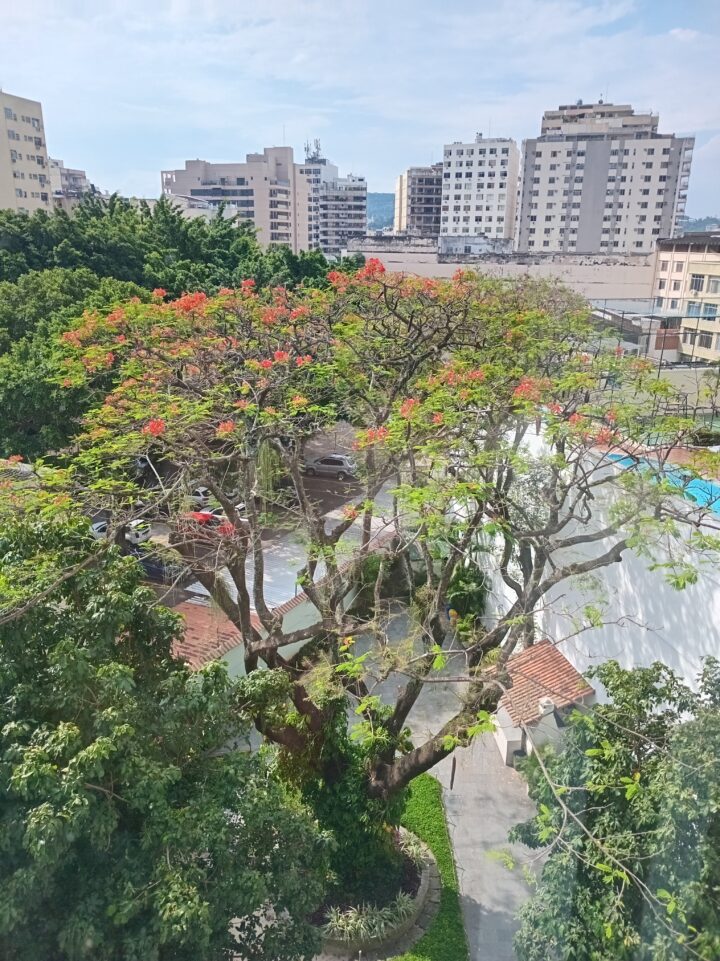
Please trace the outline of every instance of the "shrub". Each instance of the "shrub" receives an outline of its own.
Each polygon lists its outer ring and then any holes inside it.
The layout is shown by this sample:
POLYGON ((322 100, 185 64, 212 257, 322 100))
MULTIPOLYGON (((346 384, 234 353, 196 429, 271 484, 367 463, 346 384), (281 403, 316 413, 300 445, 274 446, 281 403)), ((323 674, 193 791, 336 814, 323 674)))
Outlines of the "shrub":
POLYGON ((338 940, 352 942, 386 938, 401 924, 410 917, 414 903, 413 897, 401 891, 394 901, 382 908, 372 905, 365 904, 347 909, 334 907, 329 910, 326 923, 323 929, 325 936, 338 940))

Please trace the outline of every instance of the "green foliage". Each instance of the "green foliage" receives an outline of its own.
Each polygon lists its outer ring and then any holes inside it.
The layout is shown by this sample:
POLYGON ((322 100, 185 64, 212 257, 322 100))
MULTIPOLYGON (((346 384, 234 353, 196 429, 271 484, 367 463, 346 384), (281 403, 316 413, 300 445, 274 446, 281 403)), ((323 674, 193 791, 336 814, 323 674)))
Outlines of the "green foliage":
POLYGON ((402 820, 404 826, 423 840, 431 850, 437 862, 441 881, 441 898, 439 911, 431 927, 412 949, 395 961, 467 961, 469 954, 460 905, 458 884, 453 855, 442 800, 442 792, 439 782, 425 773, 413 781, 402 820))
POLYGON ((368 748, 352 740, 347 730, 343 698, 324 729, 318 756, 282 758, 280 769, 289 780, 298 787, 303 799, 314 812, 320 825, 334 837, 335 845, 331 858, 331 868, 336 878, 330 899, 342 903, 384 905, 398 894, 402 867, 402 859, 396 837, 396 829, 404 806, 405 796, 401 791, 388 800, 369 796, 367 780, 368 748))
POLYGON ((224 748, 247 728, 246 691, 216 662, 194 673, 171 656, 171 645, 181 632, 180 619, 157 604, 153 593, 140 585, 138 564, 112 550, 90 542, 85 523, 14 522, 0 531, 0 595, 15 591, 2 613, 14 616, 0 627, 0 955, 7 961, 187 961, 224 959, 234 950, 246 959, 307 957, 313 953, 317 936, 305 919, 323 898, 326 839, 303 808, 281 787, 262 758, 224 748), (258 918, 270 920, 258 935, 258 918))
POLYGON ((0 406, 9 415, 0 419, 0 457, 16 454, 32 459, 63 446, 78 429, 79 420, 94 400, 113 385, 112 375, 96 378, 94 383, 62 387, 65 355, 59 346, 58 336, 88 309, 107 314, 116 305, 133 297, 147 302, 151 297, 147 290, 131 282, 99 277, 86 268, 70 269, 56 268, 24 274, 17 283, 0 282, 0 406))
POLYGON ((384 939, 390 937, 395 929, 410 917, 414 902, 412 897, 401 891, 391 903, 383 907, 365 904, 345 909, 333 906, 329 910, 323 931, 326 936, 333 939, 350 942, 365 941, 372 939, 384 939))
POLYGON ((449 606, 462 616, 469 615, 476 618, 481 616, 484 611, 488 587, 486 577, 478 565, 474 563, 458 565, 450 583, 447 594, 447 599, 449 606))
POLYGON ((717 663, 709 658, 696 695, 662 664, 627 672, 611 661, 595 671, 613 701, 573 715, 562 754, 546 756, 545 764, 553 789, 536 760, 526 765, 531 795, 539 805, 537 817, 514 830, 514 836, 533 847, 553 843, 536 894, 523 910, 515 947, 521 961, 596 961, 607 958, 629 961, 716 959, 720 951, 720 858, 720 674, 717 663))

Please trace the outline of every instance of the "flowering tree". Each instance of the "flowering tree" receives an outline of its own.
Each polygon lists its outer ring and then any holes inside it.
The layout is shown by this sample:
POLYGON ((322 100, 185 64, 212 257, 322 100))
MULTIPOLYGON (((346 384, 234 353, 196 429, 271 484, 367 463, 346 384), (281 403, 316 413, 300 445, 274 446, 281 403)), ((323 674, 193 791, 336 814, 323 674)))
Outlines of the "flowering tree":
MULTIPOLYGON (((89 507, 109 510, 116 526, 131 516, 167 516, 172 545, 241 633, 247 674, 268 667, 281 679, 273 697, 257 707, 256 726, 280 747, 286 770, 329 820, 349 795, 362 807, 361 828, 382 847, 382 825, 409 781, 484 729, 507 682, 506 662, 518 645, 531 644, 543 625, 541 614, 561 585, 614 562, 631 546, 652 553, 679 587, 692 575, 688 550, 713 551, 717 544, 701 526, 706 509, 682 499, 682 484, 669 482, 663 468, 692 427, 692 418, 680 417, 673 392, 646 363, 603 348, 580 300, 558 286, 523 280, 511 283, 460 272, 449 283, 385 273, 380 262, 371 261, 354 275, 330 272, 331 290, 257 292, 251 280, 211 298, 193 293, 168 303, 160 290, 151 305, 132 303, 104 317, 89 315, 64 337, 67 355, 62 384, 89 387, 110 366, 120 366, 122 381, 89 415, 72 464, 75 494, 89 507), (445 666, 448 653, 447 596, 460 568, 479 564, 504 583, 510 600, 491 626, 475 622, 463 633, 462 706, 432 737, 414 746, 406 724, 424 684, 445 666), (311 625, 288 631, 266 596, 264 525, 256 500, 260 453, 271 447, 291 484, 292 499, 282 507, 307 538, 306 558, 296 574, 317 615, 311 625), (361 489, 345 506, 343 519, 329 524, 308 491, 302 467, 305 442, 343 421, 353 425, 361 489), (392 567, 414 596, 414 647, 390 644, 381 617, 381 585, 392 567), (368 618, 346 608, 344 600, 379 548, 378 518, 385 533, 368 618), (224 511, 224 522, 211 528, 188 517, 186 495, 197 484, 208 487, 224 511), (400 695, 390 705, 374 693, 375 683, 393 674, 402 679, 400 695), (139 455, 148 456, 155 482, 140 487, 131 466, 139 455), (612 456, 643 459, 643 470, 618 470, 612 456), (355 656, 354 641, 360 633, 374 638, 374 650, 355 656), (359 720, 350 739, 345 712, 351 697, 359 720), (392 510, 381 510, 377 498, 392 491, 392 510)), ((584 621, 596 624, 601 613, 588 605, 584 621)), ((339 869, 348 863, 341 843, 339 869)))

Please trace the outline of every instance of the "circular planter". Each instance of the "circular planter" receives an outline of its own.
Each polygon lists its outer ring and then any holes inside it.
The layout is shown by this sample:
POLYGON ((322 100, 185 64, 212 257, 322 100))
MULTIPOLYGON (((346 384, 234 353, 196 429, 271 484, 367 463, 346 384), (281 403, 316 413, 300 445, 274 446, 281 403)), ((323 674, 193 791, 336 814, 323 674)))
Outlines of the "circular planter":
MULTIPOLYGON (((383 937, 351 941, 323 937, 321 957, 352 959, 362 952, 363 957, 369 953, 375 958, 391 957, 398 953, 398 942, 402 941, 402 952, 407 950, 424 934, 424 929, 434 917, 439 905, 440 882, 436 861, 430 849, 421 842, 423 851, 423 861, 420 873, 420 882, 410 915, 383 937)), ((409 834, 405 829, 401 829, 401 834, 409 834)))

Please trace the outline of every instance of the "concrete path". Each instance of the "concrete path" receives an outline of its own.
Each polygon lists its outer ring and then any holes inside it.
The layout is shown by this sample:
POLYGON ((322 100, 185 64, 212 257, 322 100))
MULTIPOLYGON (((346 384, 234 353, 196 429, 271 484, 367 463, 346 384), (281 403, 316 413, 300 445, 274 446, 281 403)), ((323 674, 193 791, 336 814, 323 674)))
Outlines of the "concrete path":
POLYGON ((455 752, 456 766, 454 785, 450 791, 452 757, 445 759, 433 772, 443 784, 447 817, 456 860, 464 921, 470 947, 470 961, 516 961, 511 941, 517 926, 514 915, 531 894, 524 877, 525 869, 537 870, 536 852, 508 843, 507 836, 511 827, 533 815, 534 806, 527 795, 525 782, 518 773, 504 764, 491 733, 477 739, 471 747, 455 752), (506 866, 511 859, 514 867, 506 866))

